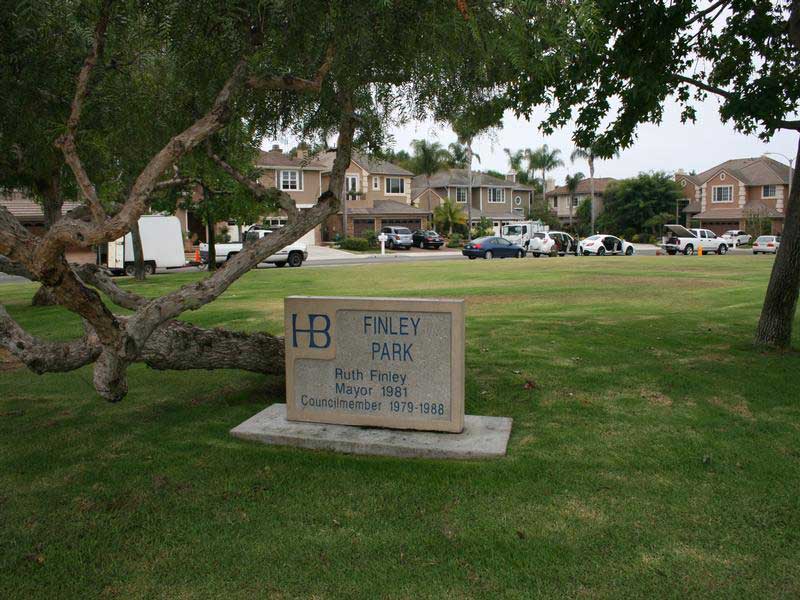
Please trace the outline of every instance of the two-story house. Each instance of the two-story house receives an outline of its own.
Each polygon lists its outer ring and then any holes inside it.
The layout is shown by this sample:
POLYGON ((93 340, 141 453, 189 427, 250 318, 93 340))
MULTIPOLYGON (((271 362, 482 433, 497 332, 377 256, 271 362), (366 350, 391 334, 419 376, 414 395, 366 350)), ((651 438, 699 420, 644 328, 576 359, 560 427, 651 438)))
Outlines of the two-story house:
POLYGON ((710 229, 720 234, 729 229, 747 229, 747 221, 756 218, 770 220, 773 235, 782 232, 785 208, 792 171, 788 166, 770 158, 760 157, 728 160, 699 174, 688 174, 682 171, 675 172, 675 180, 681 187, 688 204, 683 210, 688 225, 694 221, 701 227, 710 229))
MULTIPOLYGON (((327 241, 346 230, 348 236, 362 236, 368 229, 378 233, 383 226, 393 225, 404 226, 412 230, 429 227, 432 211, 413 206, 411 195, 413 173, 394 164, 353 151, 350 163, 345 171, 345 189, 341 208, 337 215, 329 217, 321 228, 322 239, 327 241)), ((322 189, 327 189, 336 154, 332 150, 320 155, 317 160, 325 166, 322 175, 322 189)))
MULTIPOLYGON (((516 182, 514 174, 508 174, 504 180, 485 173, 472 171, 471 224, 475 225, 484 217, 491 220, 494 229, 498 233, 501 226, 508 223, 524 220, 526 213, 531 210, 533 199, 533 187, 516 182)), ((412 201, 420 208, 431 211, 447 199, 461 207, 466 214, 468 208, 469 172, 465 169, 446 169, 430 176, 420 175, 413 179, 412 201)))
MULTIPOLYGON (((562 224, 568 224, 571 218, 573 223, 577 222, 576 214, 579 206, 585 200, 591 198, 592 181, 588 178, 580 181, 577 186, 575 192, 571 192, 566 185, 559 186, 546 193, 549 209, 558 217, 562 224)), ((617 180, 613 178, 594 178, 594 190, 597 214, 602 213, 604 195, 608 186, 617 180)))

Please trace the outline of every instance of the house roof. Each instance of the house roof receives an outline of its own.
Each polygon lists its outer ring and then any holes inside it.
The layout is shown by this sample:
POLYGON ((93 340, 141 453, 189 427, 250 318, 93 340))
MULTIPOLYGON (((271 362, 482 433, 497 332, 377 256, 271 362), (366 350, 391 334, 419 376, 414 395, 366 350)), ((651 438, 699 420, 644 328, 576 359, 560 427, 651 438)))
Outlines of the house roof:
MULTIPOLYGON (((438 172, 430 176, 430 187, 435 188, 458 187, 464 187, 468 186, 469 180, 469 172, 465 169, 447 169, 438 172)), ((535 189, 531 186, 515 182, 505 179, 501 179, 485 173, 474 171, 472 173, 472 187, 509 187, 515 190, 522 190, 526 191, 535 189)), ((412 187, 419 188, 425 188, 429 182, 425 175, 417 175, 412 182, 412 187)))
POLYGON ((444 200, 448 197, 445 195, 443 196, 433 188, 421 187, 413 187, 412 185, 411 192, 411 197, 412 201, 416 199, 424 193, 430 189, 430 192, 436 195, 440 199, 444 200))
MULTIPOLYGON (((603 194, 610 183, 617 181, 615 178, 594 178, 594 183, 595 193, 603 194)), ((586 178, 581 180, 578 184, 575 193, 578 194, 587 194, 591 192, 591 186, 590 179, 586 178)), ((562 185, 551 190, 546 194, 547 196, 558 195, 567 195, 571 193, 566 185, 562 185)))
POLYGON ((301 159, 282 152, 279 148, 274 147, 269 151, 260 151, 258 159, 256 161, 256 166, 268 168, 273 167, 284 167, 289 168, 324 171, 326 168, 325 164, 313 157, 308 157, 301 159))
POLYGON ((722 221, 735 220, 747 217, 748 214, 756 214, 770 218, 783 218, 783 214, 772 208, 765 205, 758 201, 751 201, 741 208, 711 208, 696 215, 695 218, 704 221, 722 221))
POLYGON ((686 207, 683 208, 682 212, 690 214, 699 213, 701 210, 701 203, 697 201, 693 201, 688 203, 686 207))
POLYGON ((348 207, 347 214, 355 216, 361 215, 380 216, 390 215, 415 216, 426 216, 431 214, 431 212, 423 209, 411 206, 402 202, 391 200, 374 200, 374 207, 348 207))
MULTIPOLYGON (((41 222, 44 218, 44 214, 40 204, 19 191, 13 191, 8 193, 0 193, 0 205, 5 206, 13 216, 23 223, 41 222)), ((78 202, 73 202, 65 201, 62 207, 62 214, 65 214, 82 204, 78 202)))
MULTIPOLYGON (((400 176, 413 177, 413 173, 394 164, 384 160, 369 156, 363 153, 353 150, 351 157, 353 161, 371 174, 395 175, 400 176)), ((336 155, 336 151, 328 151, 319 155, 318 159, 325 167, 325 171, 331 171, 336 155)))
MULTIPOLYGON (((719 164, 695 176, 693 181, 702 185, 723 170, 741 181, 746 185, 755 185, 788 184, 791 176, 791 171, 788 166, 771 158, 763 157, 755 157, 729 160, 719 164)), ((690 178, 684 174, 680 177, 690 178)))

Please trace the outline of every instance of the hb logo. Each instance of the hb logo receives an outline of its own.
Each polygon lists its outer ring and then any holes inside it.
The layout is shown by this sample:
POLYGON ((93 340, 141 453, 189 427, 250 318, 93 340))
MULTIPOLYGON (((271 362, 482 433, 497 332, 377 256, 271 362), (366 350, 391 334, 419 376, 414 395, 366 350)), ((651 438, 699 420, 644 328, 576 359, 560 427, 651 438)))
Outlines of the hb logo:
POLYGON ((308 328, 298 328, 298 314, 292 313, 292 344, 294 348, 298 347, 298 334, 307 334, 308 338, 308 348, 323 349, 330 347, 331 339, 329 331, 331 323, 328 315, 322 314, 308 314, 308 328), (320 327, 316 324, 324 324, 325 325, 320 327), (317 343, 323 340, 323 343, 317 343))

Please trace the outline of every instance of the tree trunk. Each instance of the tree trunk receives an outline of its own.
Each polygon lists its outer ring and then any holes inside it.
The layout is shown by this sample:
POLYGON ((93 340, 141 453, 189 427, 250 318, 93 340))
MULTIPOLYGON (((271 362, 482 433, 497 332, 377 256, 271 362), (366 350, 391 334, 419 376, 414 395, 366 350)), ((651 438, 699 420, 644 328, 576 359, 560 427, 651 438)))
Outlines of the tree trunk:
POLYGON ((472 200, 472 164, 473 154, 471 146, 472 143, 472 139, 467 139, 467 159, 468 163, 467 167, 468 175, 468 184, 467 203, 468 207, 467 230, 467 240, 472 241, 471 230, 471 226, 472 220, 471 216, 472 200))
POLYGON ((590 201, 591 215, 591 220, 590 235, 594 235, 596 230, 596 221, 597 215, 594 180, 594 159, 590 156, 588 160, 590 175, 590 191, 591 197, 590 201))
POLYGON ((216 259, 216 241, 215 224, 211 222, 208 226, 208 270, 212 271, 216 270, 217 266, 216 259))
MULTIPOLYGON (((62 216, 63 199, 60 192, 60 175, 58 170, 50 179, 38 186, 38 191, 41 197, 45 229, 49 230, 62 216)), ((32 306, 37 307, 52 306, 58 304, 57 300, 51 291, 46 286, 42 285, 35 294, 32 300, 32 306)))
POLYGON ((138 281, 144 281, 146 276, 145 271, 145 265, 139 225, 138 220, 131 228, 132 248, 134 257, 134 278, 138 281))
MULTIPOLYGON (((784 350, 789 348, 791 344, 793 322, 800 289, 800 178, 796 169, 791 178, 789 198, 785 210, 784 225, 780 247, 776 255, 755 338, 756 345, 784 350)), ((796 165, 800 160, 800 139, 797 152, 796 165)))

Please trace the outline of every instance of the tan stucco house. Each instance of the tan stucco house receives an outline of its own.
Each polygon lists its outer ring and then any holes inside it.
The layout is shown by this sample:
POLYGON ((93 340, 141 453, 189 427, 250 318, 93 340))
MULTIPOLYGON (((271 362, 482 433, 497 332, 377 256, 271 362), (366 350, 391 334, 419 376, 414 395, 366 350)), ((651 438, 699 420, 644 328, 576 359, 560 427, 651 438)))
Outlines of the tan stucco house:
MULTIPOLYGON (((573 223, 577 222, 576 215, 578 207, 586 199, 591 198, 591 180, 587 178, 579 182, 573 194, 566 185, 559 186, 547 192, 546 196, 549 208, 564 225, 569 223, 571 213, 573 223)), ((617 180, 613 178, 594 178, 594 190, 597 214, 602 213, 604 196, 608 186, 617 180)))
MULTIPOLYGON (((532 207, 533 195, 533 187, 515 182, 515 174, 508 174, 504 180, 483 172, 472 171, 472 181, 471 216, 473 225, 477 224, 483 216, 491 220, 495 230, 508 223, 523 220, 532 207)), ((467 212, 469 173, 466 169, 447 169, 434 174, 429 177, 422 175, 416 176, 412 183, 412 202, 422 209, 432 211, 447 199, 461 207, 467 212)))
POLYGON ((675 181, 681 186, 687 204, 683 209, 688 226, 694 220, 701 227, 710 229, 719 234, 731 229, 746 229, 747 219, 756 216, 770 220, 773 234, 782 232, 785 209, 792 172, 788 166, 767 157, 757 157, 728 160, 698 174, 688 174, 680 170, 674 174, 675 181))

